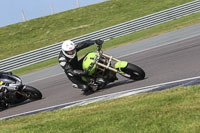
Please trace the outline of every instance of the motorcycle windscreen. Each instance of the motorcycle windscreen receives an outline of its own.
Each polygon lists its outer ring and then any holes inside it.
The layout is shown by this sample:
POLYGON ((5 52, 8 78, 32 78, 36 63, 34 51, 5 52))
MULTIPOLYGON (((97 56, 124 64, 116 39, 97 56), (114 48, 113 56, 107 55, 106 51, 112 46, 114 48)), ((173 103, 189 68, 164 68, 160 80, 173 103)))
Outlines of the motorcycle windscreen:
MULTIPOLYGON (((91 64, 94 63, 96 55, 96 53, 89 53, 84 59, 82 65, 83 70, 84 70, 88 69, 91 64)), ((96 69, 96 63, 90 71, 89 70, 89 75, 95 74, 94 73, 96 69)))

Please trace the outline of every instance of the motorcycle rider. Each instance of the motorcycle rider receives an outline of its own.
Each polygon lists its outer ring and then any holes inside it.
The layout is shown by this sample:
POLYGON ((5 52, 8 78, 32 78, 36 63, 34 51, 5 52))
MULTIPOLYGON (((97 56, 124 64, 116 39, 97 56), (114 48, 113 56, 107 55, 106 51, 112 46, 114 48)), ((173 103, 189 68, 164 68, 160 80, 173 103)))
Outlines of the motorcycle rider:
POLYGON ((13 75, 12 72, 2 72, 1 70, 0 75, 0 105, 6 108, 6 107, 9 105, 5 102, 7 89, 12 90, 14 90, 18 88, 16 87, 20 87, 21 83, 21 79, 17 78, 19 77, 11 76, 13 75), (5 79, 10 79, 14 82, 12 83, 8 83, 3 80, 5 79))
POLYGON ((81 76, 86 76, 88 72, 82 69, 82 63, 84 58, 83 58, 79 60, 78 61, 77 52, 80 51, 80 50, 95 44, 100 45, 104 44, 103 43, 103 40, 98 39, 96 40, 90 40, 84 41, 80 43, 76 44, 72 41, 70 40, 64 41, 62 44, 62 50, 60 51, 59 58, 59 63, 60 65, 64 70, 67 76, 72 83, 74 83, 73 86, 73 87, 82 89, 83 92, 86 93, 91 90, 89 86, 81 79, 81 76))
POLYGON ((0 107, 7 108, 8 106, 8 104, 6 103, 4 98, 6 91, 4 84, 6 84, 2 81, 1 80, 1 76, 2 78, 3 74, 11 74, 12 76, 12 72, 6 72, 0 71, 0 107))

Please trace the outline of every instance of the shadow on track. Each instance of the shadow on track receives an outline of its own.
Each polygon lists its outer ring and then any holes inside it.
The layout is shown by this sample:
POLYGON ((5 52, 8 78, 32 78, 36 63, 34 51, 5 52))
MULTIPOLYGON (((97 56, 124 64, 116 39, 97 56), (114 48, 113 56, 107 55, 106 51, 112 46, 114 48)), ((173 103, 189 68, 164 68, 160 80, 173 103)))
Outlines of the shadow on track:
MULTIPOLYGON (((123 80, 116 82, 111 83, 107 85, 103 88, 99 89, 96 91, 92 91, 86 94, 84 93, 82 94, 88 96, 89 95, 100 92, 104 90, 110 89, 117 86, 122 86, 122 85, 131 83, 138 82, 138 81, 127 79, 129 80, 126 79, 124 80, 123 80)), ((146 77, 142 80, 148 79, 148 77, 146 77)))
POLYGON ((119 86, 130 83, 137 82, 133 80, 126 80, 128 79, 116 82, 111 83, 107 85, 103 88, 99 89, 96 91, 91 91, 87 93, 82 94, 88 96, 89 95, 100 92, 104 90, 110 89, 114 87, 119 86))
MULTIPOLYGON (((13 104, 10 105, 6 108, 4 108, 0 107, 0 112, 4 111, 8 109, 13 108, 18 106, 27 104, 32 102, 39 101, 37 100, 29 100, 29 99, 21 103, 13 104)), ((41 100, 42 100, 42 99, 41 98, 41 100)))

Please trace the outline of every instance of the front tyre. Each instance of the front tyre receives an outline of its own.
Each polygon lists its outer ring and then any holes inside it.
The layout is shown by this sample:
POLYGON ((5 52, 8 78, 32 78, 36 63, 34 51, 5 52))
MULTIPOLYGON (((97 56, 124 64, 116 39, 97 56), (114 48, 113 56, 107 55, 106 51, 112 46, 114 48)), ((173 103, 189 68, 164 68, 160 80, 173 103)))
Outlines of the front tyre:
POLYGON ((42 93, 37 89, 31 86, 27 86, 23 89, 23 93, 24 93, 26 98, 32 100, 38 100, 42 98, 42 93))
POLYGON ((134 65, 135 64, 128 63, 127 67, 125 69, 124 67, 122 71, 129 75, 130 75, 130 79, 137 80, 135 81, 140 80, 141 80, 145 78, 145 73, 143 69, 138 66, 134 65))

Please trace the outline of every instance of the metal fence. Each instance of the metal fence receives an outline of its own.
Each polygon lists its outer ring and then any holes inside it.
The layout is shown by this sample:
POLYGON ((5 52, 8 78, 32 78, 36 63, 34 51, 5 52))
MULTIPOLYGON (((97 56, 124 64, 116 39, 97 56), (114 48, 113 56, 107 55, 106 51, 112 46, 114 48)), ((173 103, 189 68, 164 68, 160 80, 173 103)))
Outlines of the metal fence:
MULTIPOLYGON (((200 11, 200 0, 196 0, 176 7, 165 10, 152 14, 136 19, 123 23, 113 26, 94 32, 81 36, 71 39, 73 41, 77 43, 88 39, 102 39, 106 41, 112 38, 116 38, 122 36, 138 31, 169 21, 200 11)), ((58 56, 60 49, 61 51, 61 46, 62 42, 55 44, 38 49, 25 53, 5 59, 0 61, 0 70, 3 71, 11 71, 17 69, 34 64, 53 58, 58 56)))

